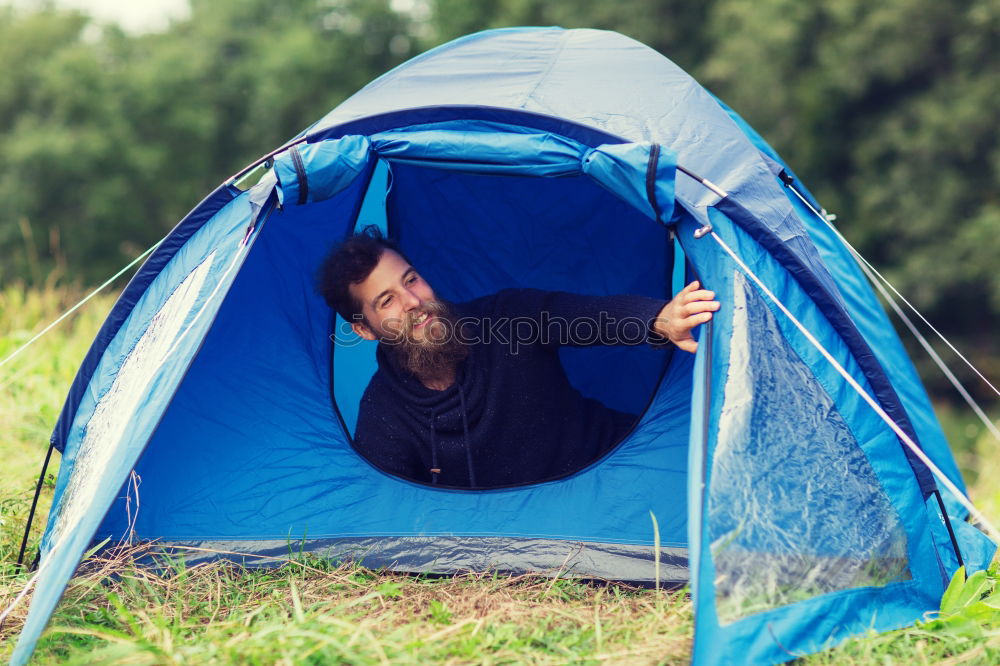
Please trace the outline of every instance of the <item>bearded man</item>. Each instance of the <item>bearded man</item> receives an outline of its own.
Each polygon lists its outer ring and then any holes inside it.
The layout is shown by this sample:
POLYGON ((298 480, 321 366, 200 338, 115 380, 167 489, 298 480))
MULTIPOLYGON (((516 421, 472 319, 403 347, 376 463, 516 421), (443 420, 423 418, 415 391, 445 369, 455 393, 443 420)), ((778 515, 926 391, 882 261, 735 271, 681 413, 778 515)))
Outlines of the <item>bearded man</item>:
POLYGON ((610 409, 598 401, 584 397, 569 383, 557 354, 561 345, 672 343, 690 353, 698 348, 691 330, 710 319, 719 306, 712 293, 692 282, 670 302, 639 296, 591 296, 531 289, 510 289, 454 306, 444 303, 399 250, 373 226, 341 243, 327 258, 319 274, 319 291, 360 337, 379 342, 376 352, 378 367, 362 398, 354 440, 355 449, 378 468, 409 480, 465 488, 491 488, 562 478, 598 459, 625 435, 637 417, 610 409))

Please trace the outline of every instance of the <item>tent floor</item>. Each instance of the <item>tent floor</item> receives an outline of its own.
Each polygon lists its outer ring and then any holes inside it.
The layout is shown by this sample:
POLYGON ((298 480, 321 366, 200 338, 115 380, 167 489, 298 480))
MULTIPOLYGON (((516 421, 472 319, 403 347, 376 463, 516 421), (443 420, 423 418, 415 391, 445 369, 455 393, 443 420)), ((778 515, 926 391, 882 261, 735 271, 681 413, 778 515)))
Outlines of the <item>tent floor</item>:
POLYGON ((430 575, 450 575, 467 572, 498 572, 511 575, 532 574, 621 582, 643 586, 679 587, 688 584, 687 549, 682 547, 660 547, 659 580, 653 546, 514 537, 357 537, 299 540, 174 540, 153 542, 142 560, 162 563, 162 558, 183 559, 187 566, 218 560, 229 560, 242 566, 255 567, 277 566, 291 558, 305 554, 339 562, 354 561, 369 568, 430 575))

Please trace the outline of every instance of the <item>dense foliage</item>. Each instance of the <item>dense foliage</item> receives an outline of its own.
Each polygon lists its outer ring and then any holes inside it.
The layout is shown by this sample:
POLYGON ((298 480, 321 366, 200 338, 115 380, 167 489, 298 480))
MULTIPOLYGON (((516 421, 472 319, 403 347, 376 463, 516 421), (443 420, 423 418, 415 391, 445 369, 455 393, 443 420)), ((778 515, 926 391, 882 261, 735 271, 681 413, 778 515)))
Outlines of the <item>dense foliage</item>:
POLYGON ((0 155, 0 283, 45 281, 50 274, 83 284, 98 282, 158 239, 215 185, 298 132, 371 79, 414 54, 459 35, 487 27, 536 24, 615 29, 644 42, 675 60, 750 121, 780 152, 838 219, 847 236, 993 377, 1000 371, 1000 342, 988 334, 1000 321, 1000 274, 993 268, 1000 246, 995 230, 1000 226, 1000 136, 996 127, 1000 0, 793 1, 576 0, 554 3, 541 0, 288 0, 193 0, 191 16, 156 34, 130 35, 67 10, 0 8, 0 155))

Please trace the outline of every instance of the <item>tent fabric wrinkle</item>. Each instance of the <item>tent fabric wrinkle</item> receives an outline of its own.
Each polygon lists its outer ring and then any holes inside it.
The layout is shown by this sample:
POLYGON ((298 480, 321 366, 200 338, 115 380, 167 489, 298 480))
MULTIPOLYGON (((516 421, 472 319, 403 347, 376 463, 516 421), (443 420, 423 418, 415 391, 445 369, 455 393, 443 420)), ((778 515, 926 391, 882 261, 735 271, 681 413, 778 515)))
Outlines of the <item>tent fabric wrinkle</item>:
POLYGON ((580 144, 549 133, 497 133, 496 128, 481 132, 465 130, 429 129, 417 129, 400 132, 382 132, 374 139, 374 148, 383 158, 392 159, 397 156, 416 164, 436 164, 461 170, 465 164, 469 170, 491 172, 494 168, 518 173, 520 169, 525 175, 552 176, 572 175, 580 172, 580 144), (511 155, 521 156, 525 163, 511 164, 511 155))
POLYGON ((334 141, 294 146, 275 157, 274 172, 281 186, 280 202, 284 204, 302 205, 328 199, 342 190, 363 172, 369 161, 370 143, 367 137, 349 136, 334 141))
MULTIPOLYGON (((221 557, 250 566, 271 566, 294 549, 390 570, 447 574, 470 569, 690 586, 694 610, 693 664, 780 663, 868 631, 905 627, 935 608, 961 557, 969 572, 987 567, 996 548, 955 501, 936 502, 937 481, 858 391, 867 395, 961 489, 961 476, 919 376, 848 246, 788 188, 789 167, 752 127, 667 58, 614 32, 543 27, 491 30, 460 38, 406 62, 370 83, 293 139, 262 157, 264 176, 244 193, 228 183, 212 192, 172 230, 124 290, 81 364, 51 438, 63 455, 29 612, 11 662, 25 664, 85 551, 105 539, 147 541, 192 563, 221 557), (358 337, 317 293, 316 274, 333 245, 371 224, 392 238, 441 299, 459 304, 512 288, 668 299, 695 278, 722 303, 709 325, 696 328, 696 354, 644 345, 575 347, 561 339, 557 360, 572 391, 635 418, 632 427, 596 460, 541 482, 481 490, 446 488, 401 478, 376 467, 352 448, 362 396, 377 367, 374 343, 358 337)), ((819 211, 815 198, 795 180, 796 190, 819 211)))
POLYGON ((665 150, 658 150, 655 162, 650 160, 653 147, 649 144, 629 144, 602 145, 596 148, 584 159, 584 172, 593 177, 604 187, 630 202, 638 209, 654 220, 664 221, 672 218, 674 197, 674 184, 676 168, 676 156, 665 150), (649 177, 651 171, 654 179, 651 184, 649 177))
POLYGON ((312 181, 311 191, 305 199, 310 202, 325 200, 340 191, 361 172, 370 158, 369 150, 390 162, 476 173, 544 177, 564 177, 585 173, 612 192, 640 208, 654 219, 671 217, 672 212, 674 171, 677 163, 668 150, 658 154, 652 188, 656 201, 649 201, 649 182, 635 180, 635 171, 649 166, 650 144, 612 144, 589 148, 571 140, 551 134, 530 133, 524 128, 511 128, 517 131, 498 133, 497 128, 506 129, 511 126, 488 123, 483 125, 483 131, 476 131, 477 125, 465 130, 438 128, 379 133, 371 138, 352 136, 310 145, 301 151, 296 146, 275 158, 275 170, 282 187, 281 201, 292 200, 301 201, 303 182, 312 181))

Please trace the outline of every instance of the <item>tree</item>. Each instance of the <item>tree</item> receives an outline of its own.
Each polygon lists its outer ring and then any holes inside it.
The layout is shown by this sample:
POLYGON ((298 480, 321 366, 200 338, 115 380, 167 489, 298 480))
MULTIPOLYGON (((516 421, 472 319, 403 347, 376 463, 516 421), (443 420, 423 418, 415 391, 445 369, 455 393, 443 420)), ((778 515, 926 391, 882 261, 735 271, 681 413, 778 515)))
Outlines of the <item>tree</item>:
POLYGON ((517 0, 418 0, 405 12, 393 10, 393 0, 193 0, 191 17, 158 34, 131 36, 68 11, 0 9, 0 152, 5 158, 0 178, 0 282, 18 279, 39 282, 55 266, 71 279, 95 283, 157 240, 211 189, 264 152, 286 141, 369 81, 415 53, 472 31, 515 25, 554 25, 616 29, 668 55, 749 120, 789 162, 829 210, 838 213, 843 232, 942 328, 970 352, 990 375, 1000 374, 1000 340, 989 333, 1000 325, 1000 273, 993 269, 998 254, 1000 140, 994 117, 999 106, 1000 0, 894 0, 886 4, 852 0, 710 0, 695 3, 672 0, 567 1, 517 0))
POLYGON ((0 193, 8 205, 0 211, 0 282, 18 278, 37 282, 60 263, 69 278, 96 283, 160 238, 211 189, 252 160, 295 135, 366 82, 413 54, 412 20, 390 9, 388 0, 325 2, 320 0, 270 1, 194 0, 191 17, 158 34, 130 36, 113 27, 98 27, 80 13, 49 10, 26 13, 7 8, 0 13, 0 51, 9 66, 0 77, 1 148, 5 157, 0 193))
POLYGON ((544 0, 486 0, 478 3, 465 0, 430 0, 431 43, 441 43, 462 35, 488 28, 535 25, 539 26, 556 25, 567 28, 593 28, 619 31, 665 54, 685 69, 692 67, 705 57, 712 45, 706 38, 705 22, 714 1, 686 2, 679 0, 620 0, 613 2, 598 0, 574 0, 562 2, 548 2, 544 0))
POLYGON ((896 0, 891 3, 870 3, 859 0, 823 0, 811 3, 777 0, 751 3, 718 0, 709 19, 715 47, 711 56, 700 68, 701 77, 769 139, 830 210, 838 213, 843 231, 938 327, 957 340, 989 375, 999 374, 1000 340, 989 333, 1000 324, 1000 276, 994 268, 1000 252, 1000 206, 996 184, 1000 178, 1000 135, 996 132, 995 110, 1000 107, 1000 89, 996 84, 1000 35, 1000 3, 995 0, 964 0, 945 4, 928 0, 896 0))

